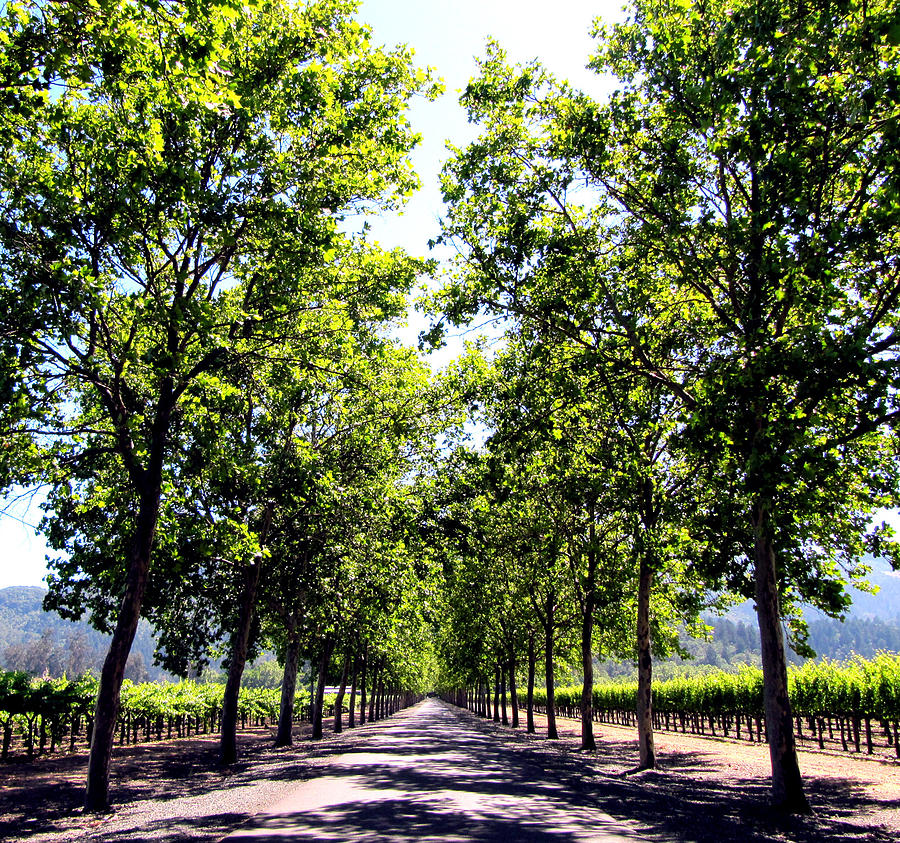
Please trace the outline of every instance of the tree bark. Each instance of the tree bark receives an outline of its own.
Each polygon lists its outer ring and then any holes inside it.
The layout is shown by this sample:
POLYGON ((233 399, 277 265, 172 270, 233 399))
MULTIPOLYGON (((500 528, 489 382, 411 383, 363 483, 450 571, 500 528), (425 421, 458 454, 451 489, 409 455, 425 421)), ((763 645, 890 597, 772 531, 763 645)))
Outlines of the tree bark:
POLYGON ((248 651, 257 591, 262 567, 260 559, 254 559, 243 569, 243 583, 238 624, 232 635, 229 669, 223 700, 220 746, 220 760, 223 765, 233 764, 237 759, 236 730, 237 726, 240 685, 248 651))
POLYGON ((554 648, 554 617, 555 609, 553 604, 554 596, 552 592, 547 598, 545 610, 546 614, 545 641, 545 680, 547 703, 547 739, 558 739, 555 709, 554 648))
POLYGON ((360 726, 365 725, 366 721, 367 703, 366 694, 367 688, 366 684, 367 680, 367 676, 368 656, 367 647, 364 647, 362 653, 362 663, 360 683, 360 726))
POLYGON ((516 661, 515 656, 511 654, 509 664, 509 669, 510 691, 512 710, 512 728, 519 728, 519 707, 517 695, 516 676, 516 661))
POLYGON ((593 623, 594 601, 592 586, 585 598, 582 617, 581 652, 582 660, 583 682, 581 698, 581 750, 596 750, 596 744, 593 729, 592 704, 593 700, 593 653, 592 649, 593 637, 593 623))
POLYGON ((357 648, 354 652, 351 681, 351 686, 348 715, 348 728, 354 728, 356 724, 356 711, 355 711, 357 692, 357 685, 359 662, 359 652, 357 648))
POLYGON ((528 734, 534 734, 536 730, 534 718, 533 700, 536 669, 536 658, 534 642, 534 632, 529 634, 528 653, 528 672, 526 702, 526 726, 528 734))
POLYGON ((85 811, 105 811, 109 806, 109 772, 122 684, 126 665, 140 617, 142 601, 146 590, 154 537, 158 519, 161 482, 155 482, 141 495, 139 512, 130 550, 126 586, 109 649, 102 668, 94 713, 85 798, 85 811))
POLYGON ((326 635, 322 647, 322 652, 319 665, 313 717, 312 740, 323 738, 323 712, 324 690, 328 667, 334 647, 334 642, 330 635, 326 635))
POLYGON ((652 769, 656 767, 656 760, 652 719, 652 661, 649 616, 649 607, 653 573, 646 551, 641 556, 639 570, 638 608, 637 619, 638 677, 637 711, 639 750, 639 769, 652 769))
POLYGON ((350 661, 352 657, 352 650, 348 648, 343 660, 342 671, 339 688, 335 702, 334 727, 334 733, 342 733, 342 708, 346 687, 350 661))
POLYGON ((379 665, 377 682, 373 682, 373 701, 375 708, 375 722, 384 718, 384 670, 383 665, 379 665))
POLYGON ((505 664, 498 664, 498 676, 501 689, 501 717, 503 726, 509 725, 509 719, 507 709, 507 687, 506 683, 507 673, 505 664))
POLYGON ((501 671, 499 663, 495 664, 494 679, 494 703, 493 722, 500 722, 500 702, 501 678, 501 671))
POLYGON ((380 666, 376 662, 373 666, 370 694, 370 702, 368 716, 369 722, 375 722, 377 718, 377 698, 378 682, 380 678, 380 666))
POLYGON ((787 669, 777 587, 775 554, 768 523, 768 512, 760 505, 754 525, 756 534, 754 551, 756 604, 760 632, 765 714, 772 771, 772 788, 774 801, 782 810, 792 813, 808 813, 810 809, 804 792, 793 733, 793 723, 788 691, 787 669))
POLYGON ((285 663, 282 684, 278 728, 275 743, 275 747, 280 747, 292 745, 293 721, 293 713, 299 662, 300 644, 299 637, 293 630, 289 637, 285 657, 285 663))

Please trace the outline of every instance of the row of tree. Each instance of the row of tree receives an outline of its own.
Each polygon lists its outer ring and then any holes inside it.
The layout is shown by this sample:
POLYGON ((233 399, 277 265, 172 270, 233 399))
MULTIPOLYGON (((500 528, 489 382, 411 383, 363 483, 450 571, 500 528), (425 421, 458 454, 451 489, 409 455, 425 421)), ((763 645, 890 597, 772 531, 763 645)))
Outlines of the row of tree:
POLYGON ((511 67, 499 45, 491 44, 462 100, 482 134, 447 163, 442 181, 447 210, 442 238, 459 256, 431 306, 441 317, 430 338, 479 316, 502 324, 506 343, 488 366, 475 353, 459 370, 489 436, 485 447, 455 454, 442 517, 457 543, 449 561, 448 626, 441 647, 447 687, 495 688, 527 656, 529 690, 541 649, 551 712, 554 652, 573 636, 583 658, 583 746, 591 747, 591 654, 626 652, 637 658, 640 766, 653 767, 652 654, 673 647, 673 621, 695 626, 699 607, 728 595, 754 600, 758 618, 774 797, 786 810, 807 810, 792 734, 783 626, 786 621, 795 647, 807 654, 801 602, 840 617, 850 603, 846 585, 866 575, 865 552, 899 558, 888 528, 870 523, 879 506, 897 506, 900 312, 900 14, 895 3, 879 2, 802 3, 791 0, 636 0, 626 23, 598 31, 591 67, 619 84, 602 103, 552 78, 538 63, 511 67))
POLYGON ((433 446, 431 395, 422 363, 387 337, 423 264, 400 253, 385 252, 353 232, 346 218, 399 203, 417 185, 407 157, 418 139, 404 117, 410 96, 435 94, 435 83, 412 65, 410 51, 377 48, 346 0, 245 0, 24 2, 5 4, 0 32, 0 206, 2 480, 46 486, 44 532, 55 551, 46 606, 74 618, 88 610, 94 625, 113 636, 98 683, 85 806, 94 811, 108 805, 109 768, 124 670, 140 616, 147 617, 159 632, 162 664, 181 675, 203 663, 214 646, 224 646, 229 670, 222 715, 222 761, 234 761, 240 678, 249 654, 263 640, 281 652, 285 666, 279 743, 289 743, 297 662, 302 654, 319 665, 315 732, 321 736, 322 690, 333 655, 357 689, 357 668, 381 697, 420 682, 428 635, 418 594, 430 578, 407 533, 414 514, 413 461, 433 446))
POLYGON ((637 0, 630 20, 599 36, 592 67, 620 83, 603 103, 554 80, 537 64, 514 68, 492 43, 462 101, 483 133, 446 165, 444 234, 459 256, 429 304, 436 323, 425 339, 437 343, 445 325, 495 317, 505 330, 497 353, 472 348, 443 378, 431 380, 417 356, 388 337, 425 262, 381 250, 350 232, 354 214, 395 205, 416 186, 407 157, 417 139, 403 116, 410 97, 437 90, 406 51, 375 48, 349 0, 25 1, 5 6, 0 44, 3 108, 0 112, 0 481, 47 486, 45 530, 56 551, 48 606, 75 617, 85 610, 113 637, 98 690, 86 803, 91 810, 106 807, 112 740, 124 666, 142 614, 161 632, 163 664, 182 674, 228 641, 221 755, 231 761, 241 671, 258 641, 272 642, 284 662, 283 712, 289 712, 300 657, 318 665, 320 693, 333 660, 344 685, 366 670, 369 682, 407 688, 427 682, 434 636, 444 684, 512 695, 516 720, 517 676, 532 690, 542 658, 552 733, 554 666, 574 648, 583 673, 583 745, 592 748, 592 665, 597 653, 637 660, 640 765, 653 767, 652 656, 678 649, 678 628, 701 629, 699 610, 749 596, 756 602, 775 799, 790 811, 807 808, 793 742, 782 622, 804 652, 802 601, 839 616, 849 604, 846 582, 862 583, 865 552, 898 556, 889 529, 869 526, 875 509, 898 503, 898 319, 900 307, 900 97, 897 75, 900 12, 885 0, 809 5, 788 0, 637 0), (476 447, 464 441, 473 424, 487 439, 476 447))

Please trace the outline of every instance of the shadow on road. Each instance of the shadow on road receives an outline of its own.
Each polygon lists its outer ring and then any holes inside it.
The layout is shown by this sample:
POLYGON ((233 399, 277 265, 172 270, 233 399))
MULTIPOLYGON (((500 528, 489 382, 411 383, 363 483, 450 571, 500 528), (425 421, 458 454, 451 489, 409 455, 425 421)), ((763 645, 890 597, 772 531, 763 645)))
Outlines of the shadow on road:
POLYGON ((824 840, 892 840, 879 826, 859 822, 873 805, 860 788, 840 787, 839 783, 811 782, 808 790, 816 803, 824 806, 812 817, 784 817, 770 811, 768 781, 723 776, 720 780, 698 780, 693 773, 716 771, 716 763, 706 753, 671 753, 662 758, 663 769, 630 775, 623 772, 634 764, 634 742, 603 739, 600 755, 572 751, 563 745, 512 731, 432 700, 416 710, 398 715, 360 743, 328 749, 333 753, 321 779, 311 782, 294 798, 228 839, 233 841, 334 840, 423 840, 462 841, 691 840, 703 843, 739 843, 756 840, 786 840, 813 843, 824 840))
POLYGON ((643 839, 637 831, 612 821, 585 792, 565 786, 538 756, 521 747, 510 748, 438 701, 427 701, 423 706, 395 717, 366 739, 335 751, 321 777, 309 782, 290 800, 231 837, 230 841, 322 840, 385 841, 433 840, 448 841, 603 841, 643 839))
MULTIPOLYGON (((225 771, 215 767, 217 747, 214 739, 171 746, 134 747, 117 754, 115 796, 117 807, 113 820, 78 818, 76 834, 95 842, 219 840, 244 821, 253 808, 234 797, 262 781, 298 784, 295 795, 231 836, 230 841, 314 840, 319 841, 539 841, 630 840, 741 843, 748 841, 894 841, 894 837, 869 816, 886 809, 854 781, 809 778, 805 784, 816 813, 812 817, 784 818, 769 811, 769 781, 731 775, 712 754, 685 751, 660 754, 661 770, 625 775, 635 760, 634 741, 603 735, 598 753, 581 753, 565 741, 553 742, 500 726, 434 700, 390 718, 315 744, 304 742, 293 749, 273 750, 259 736, 244 736, 244 761, 225 771)), ((74 812, 83 797, 82 759, 68 758, 0 769, 0 839, 75 840, 74 812)))

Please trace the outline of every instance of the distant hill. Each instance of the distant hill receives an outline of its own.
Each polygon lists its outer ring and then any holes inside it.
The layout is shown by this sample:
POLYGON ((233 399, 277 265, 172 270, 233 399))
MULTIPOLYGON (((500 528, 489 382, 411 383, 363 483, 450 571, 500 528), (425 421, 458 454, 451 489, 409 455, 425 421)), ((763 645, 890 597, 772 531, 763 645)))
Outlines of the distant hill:
MULTIPOLYGON (((42 602, 47 589, 34 586, 15 586, 0 589, 0 667, 7 670, 25 670, 33 675, 72 676, 91 670, 99 672, 109 646, 109 637, 98 632, 85 621, 74 622, 63 619, 56 613, 43 611, 42 602)), ((153 654, 156 646, 151 627, 143 620, 139 625, 126 670, 126 677, 139 682, 172 677, 160 668, 153 666, 153 654)))
POLYGON ((875 618, 900 624, 900 571, 893 571, 888 562, 882 559, 870 559, 869 562, 873 568, 868 580, 879 588, 878 593, 874 595, 852 589, 853 605, 849 614, 849 618, 875 618))
MULTIPOLYGON (((877 594, 871 594, 851 588, 852 605, 847 614, 847 620, 881 620, 891 624, 900 625, 900 571, 893 571, 887 561, 882 559, 869 558, 868 562, 872 567, 872 571, 868 578, 869 582, 878 588, 877 594)), ((753 602, 749 600, 732 608, 724 617, 731 621, 756 624, 757 620, 753 602)), ((812 624, 818 621, 831 621, 828 617, 815 609, 809 608, 804 612, 808 622, 812 624)))

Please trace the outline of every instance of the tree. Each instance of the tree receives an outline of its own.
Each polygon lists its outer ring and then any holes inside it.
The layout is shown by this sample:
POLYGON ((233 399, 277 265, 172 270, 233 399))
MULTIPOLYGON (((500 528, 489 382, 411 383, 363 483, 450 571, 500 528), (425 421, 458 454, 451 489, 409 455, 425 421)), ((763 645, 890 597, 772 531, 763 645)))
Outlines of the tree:
MULTIPOLYGON (((262 615, 267 634, 285 654, 285 679, 279 742, 290 743, 289 720, 293 702, 292 689, 300 647, 321 651, 324 637, 337 652, 353 654, 369 634, 369 627, 402 597, 403 572, 410 566, 405 547, 402 510, 407 492, 403 478, 411 473, 423 439, 432 435, 426 372, 412 354, 380 339, 373 332, 353 355, 345 341, 341 365, 307 380, 303 401, 294 403, 297 423, 294 433, 297 469, 280 489, 283 498, 276 509, 271 564, 265 566, 262 615)), ((316 735, 321 736, 321 711, 315 711, 316 735)))
MULTIPOLYGON (((445 195, 450 203, 443 236, 454 241, 460 255, 453 281, 435 296, 435 304, 451 322, 460 323, 482 308, 509 321, 506 337, 517 353, 506 356, 497 391, 507 401, 488 401, 503 437, 521 444, 504 455, 521 463, 519 474, 545 478, 539 492, 561 541, 558 550, 569 563, 582 612, 582 660, 588 676, 600 547, 590 536, 585 514, 594 509, 594 535, 618 536, 628 550, 620 558, 620 577, 634 581, 637 649, 640 680, 640 765, 654 767, 651 697, 653 648, 663 654, 676 643, 671 624, 695 621, 707 587, 690 568, 706 550, 706 543, 690 538, 683 522, 687 511, 702 511, 697 485, 687 483, 692 471, 672 446, 686 397, 656 370, 648 371, 648 360, 660 363, 662 373, 696 348, 696 337, 685 326, 683 310, 659 301, 658 331, 642 334, 640 343, 622 322, 627 313, 636 316, 653 303, 660 285, 643 284, 643 269, 635 259, 623 273, 624 258, 605 251, 599 238, 609 233, 602 203, 591 204, 572 187, 576 170, 566 147, 560 143, 573 94, 534 66, 518 70, 507 65, 501 49, 490 44, 479 78, 471 82, 463 100, 485 127, 482 136, 448 163, 444 176, 445 195), (654 582, 666 585, 655 596, 654 582), (667 607, 663 591, 674 595, 667 607)), ((585 747, 593 742, 586 725, 585 747)))
POLYGON ((406 156, 416 139, 402 116, 409 95, 430 89, 427 77, 413 70, 407 52, 390 53, 371 47, 368 31, 350 19, 351 3, 324 0, 299 7, 287 3, 24 3, 7 14, 3 67, 28 38, 43 44, 45 31, 65 22, 81 35, 72 62, 60 65, 51 50, 34 54, 29 68, 41 100, 7 139, 2 161, 3 242, 1 251, 3 287, 40 312, 40 330, 21 341, 18 357, 28 383, 42 385, 42 416, 28 428, 33 440, 45 447, 47 482, 56 485, 90 483, 95 470, 127 477, 123 490, 111 495, 122 536, 109 567, 117 619, 98 694, 86 799, 90 811, 106 807, 112 738, 123 671, 145 595, 161 508, 177 488, 171 459, 182 420, 202 384, 241 354, 263 353, 283 317, 333 299, 340 291, 295 286, 302 269, 327 264, 340 214, 401 195, 415 185, 406 156))
POLYGON ((897 236, 898 91, 890 68, 898 60, 897 11, 889 4, 852 3, 816 7, 770 0, 763 2, 710 2, 695 10, 667 2, 637 2, 632 20, 603 37, 593 67, 619 76, 624 88, 606 106, 576 105, 568 122, 581 162, 600 191, 634 223, 628 234, 632 248, 659 267, 680 301, 694 301, 697 329, 708 339, 694 357, 686 438, 736 494, 722 522, 739 524, 751 576, 731 570, 731 583, 756 600, 762 646, 766 711, 775 800, 789 811, 807 809, 792 738, 781 620, 800 598, 834 614, 847 606, 838 559, 853 578, 864 573, 858 562, 865 547, 885 549, 880 531, 867 531, 873 505, 897 502, 897 472, 892 463, 892 424, 897 417, 897 236))

